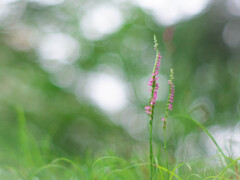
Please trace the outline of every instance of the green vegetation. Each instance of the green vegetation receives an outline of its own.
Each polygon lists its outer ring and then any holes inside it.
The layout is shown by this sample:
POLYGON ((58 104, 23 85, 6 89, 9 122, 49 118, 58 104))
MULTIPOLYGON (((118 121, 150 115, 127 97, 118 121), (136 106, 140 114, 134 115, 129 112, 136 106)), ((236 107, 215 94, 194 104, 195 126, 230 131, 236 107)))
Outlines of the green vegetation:
POLYGON ((240 73, 239 4, 237 0, 217 1, 160 0, 155 1, 145 0, 98 1, 92 0, 2 0, 0 6, 0 180, 77 180, 147 180, 151 179, 156 180, 180 179, 185 180, 211 179, 220 180, 240 180, 239 158, 240 154, 240 125, 239 121, 240 109, 240 73), (154 64, 155 54, 152 38, 155 33, 158 40, 158 49, 162 57, 158 77, 158 97, 150 104, 154 96, 154 91, 149 92, 147 86, 153 64, 156 69, 158 61, 154 64), (168 94, 172 87, 168 82, 170 68, 174 74, 174 103, 168 94), (145 105, 151 114, 150 118, 144 111, 145 105), (150 121, 152 125, 152 131, 148 130, 150 121), (174 110, 168 112, 169 107, 174 110), (149 149, 150 138, 152 143, 149 149))

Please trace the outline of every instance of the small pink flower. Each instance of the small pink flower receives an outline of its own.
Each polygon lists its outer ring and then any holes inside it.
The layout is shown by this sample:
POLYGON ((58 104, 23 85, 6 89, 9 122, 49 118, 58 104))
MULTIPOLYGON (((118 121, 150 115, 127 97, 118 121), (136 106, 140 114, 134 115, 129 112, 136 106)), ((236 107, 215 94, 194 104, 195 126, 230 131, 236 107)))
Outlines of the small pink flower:
POLYGON ((164 123, 166 119, 163 117, 162 116, 162 120, 164 123))
POLYGON ((151 114, 151 111, 144 111, 148 114, 151 114))
POLYGON ((151 105, 155 105, 156 104, 155 100, 151 100, 150 103, 151 105))
POLYGON ((148 110, 152 108, 149 106, 145 106, 145 110, 148 110))

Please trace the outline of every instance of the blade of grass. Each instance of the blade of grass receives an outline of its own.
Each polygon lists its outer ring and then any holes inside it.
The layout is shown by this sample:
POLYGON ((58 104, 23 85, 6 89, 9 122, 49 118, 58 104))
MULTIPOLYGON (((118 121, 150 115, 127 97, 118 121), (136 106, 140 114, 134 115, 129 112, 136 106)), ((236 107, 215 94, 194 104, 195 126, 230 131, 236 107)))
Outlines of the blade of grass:
POLYGON ((123 159, 117 157, 111 156, 106 156, 99 158, 93 162, 95 163, 92 164, 92 168, 99 162, 106 159, 112 159, 119 160, 127 164, 130 164, 128 162, 123 159))
POLYGON ((119 172, 123 172, 121 171, 127 170, 131 168, 142 166, 146 166, 150 164, 148 163, 138 163, 140 164, 135 164, 122 169, 118 169, 114 170, 107 174, 104 178, 104 180, 107 180, 108 177, 113 174, 119 172))
POLYGON ((178 179, 182 180, 180 177, 171 171, 165 168, 158 165, 156 165, 154 166, 164 171, 169 173, 178 179))
POLYGON ((216 141, 207 129, 201 124, 189 116, 187 115, 175 115, 172 117, 178 117, 185 118, 190 120, 196 124, 198 126, 208 135, 215 145, 221 154, 225 159, 226 160, 228 160, 227 156, 225 155, 220 147, 217 143, 216 141))
POLYGON ((77 179, 78 179, 76 174, 67 168, 63 166, 54 164, 49 164, 47 165, 46 165, 36 170, 32 175, 32 177, 33 177, 41 172, 45 170, 47 170, 51 168, 58 168, 66 170, 68 172, 77 179))
POLYGON ((82 169, 77 165, 77 164, 70 160, 66 158, 62 157, 60 158, 58 158, 52 161, 51 164, 54 164, 60 161, 64 161, 69 163, 75 167, 77 170, 78 168, 78 170, 82 175, 83 173, 82 169))
POLYGON ((221 180, 222 178, 222 177, 227 169, 229 168, 236 163, 238 163, 236 162, 240 160, 240 157, 238 158, 237 159, 233 161, 224 168, 217 176, 218 178, 219 176, 221 180))
POLYGON ((181 167, 181 166, 186 164, 187 163, 182 163, 180 164, 173 169, 172 172, 171 176, 170 176, 169 180, 172 180, 173 176, 173 174, 177 168, 181 167))
POLYGON ((26 130, 26 121, 24 111, 22 107, 21 106, 17 106, 19 107, 16 107, 17 116, 19 127, 19 139, 21 150, 23 154, 24 159, 24 163, 33 166, 33 163, 30 150, 29 143, 28 143, 29 141, 26 130))

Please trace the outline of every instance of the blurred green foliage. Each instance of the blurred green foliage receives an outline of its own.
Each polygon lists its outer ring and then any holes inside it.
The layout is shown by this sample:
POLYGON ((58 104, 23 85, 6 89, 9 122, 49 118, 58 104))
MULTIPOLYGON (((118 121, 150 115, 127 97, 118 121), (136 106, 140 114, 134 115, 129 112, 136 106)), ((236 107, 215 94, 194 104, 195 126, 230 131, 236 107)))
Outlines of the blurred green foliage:
MULTIPOLYGON (((1 25, 0 34, 0 82, 1 86, 0 101, 0 156, 1 164, 20 165, 32 152, 41 154, 41 156, 32 154, 29 158, 35 161, 33 164, 40 166, 58 157, 70 157, 85 159, 92 155, 115 153, 128 158, 132 152, 144 152, 147 148, 147 116, 143 115, 144 107, 148 101, 148 91, 143 88, 147 85, 146 77, 150 77, 152 66, 154 62, 153 41, 153 33, 158 36, 160 51, 163 57, 163 61, 160 72, 163 78, 168 78, 170 66, 175 70, 176 97, 172 114, 189 114, 207 127, 212 125, 229 126, 235 126, 239 121, 240 104, 239 97, 240 83, 239 79, 240 57, 239 50, 240 46, 230 47, 224 41, 224 32, 228 23, 239 22, 239 17, 234 16, 223 10, 225 4, 221 2, 212 3, 207 10, 198 16, 180 22, 168 27, 157 24, 153 17, 135 5, 131 5, 131 9, 126 13, 127 17, 121 28, 99 40, 94 41, 85 37, 79 29, 79 19, 87 10, 83 2, 67 1, 65 3, 53 6, 44 6, 38 5, 33 2, 25 2, 24 9, 18 18, 1 25), (60 33, 70 34, 75 40, 81 44, 81 55, 74 61, 63 65, 70 65, 79 71, 82 78, 80 82, 74 81, 69 87, 57 82, 57 73, 50 71, 41 64, 41 58, 37 49, 43 35, 50 33, 60 33), (109 70, 120 76, 127 86, 128 102, 126 106, 115 114, 107 113, 94 103, 90 98, 85 96, 84 88, 79 89, 77 94, 73 89, 74 85, 84 87, 89 73, 101 73, 109 70), (135 134, 128 133, 140 127, 140 121, 131 126, 132 111, 146 120, 145 124, 146 128, 135 134), (36 33, 33 37, 38 37, 35 45, 29 45, 27 39, 32 35, 26 31, 21 32, 22 28, 18 28, 19 24, 24 25, 36 33), (25 111, 26 118, 17 118, 16 107, 20 107, 19 116, 25 111), (122 122, 114 121, 113 118, 126 120, 122 122), (32 157, 44 157, 39 159, 32 159, 32 157)), ((202 139, 199 134, 199 130, 192 122, 172 116, 169 120, 168 127, 168 143, 171 160, 173 162, 186 158, 186 153, 177 150, 184 140, 193 134, 194 138, 189 143, 196 148, 202 149, 200 154, 204 156, 206 150, 201 144, 202 139), (183 157, 173 157, 177 154, 183 157)), ((156 104, 155 132, 154 137, 160 148, 163 145, 161 117, 164 111, 166 97, 156 104)), ((11 3, 20 9, 23 5, 20 1, 11 3)), ((64 80, 64 75, 59 77, 64 80)), ((163 149, 159 149, 160 154, 163 149)))

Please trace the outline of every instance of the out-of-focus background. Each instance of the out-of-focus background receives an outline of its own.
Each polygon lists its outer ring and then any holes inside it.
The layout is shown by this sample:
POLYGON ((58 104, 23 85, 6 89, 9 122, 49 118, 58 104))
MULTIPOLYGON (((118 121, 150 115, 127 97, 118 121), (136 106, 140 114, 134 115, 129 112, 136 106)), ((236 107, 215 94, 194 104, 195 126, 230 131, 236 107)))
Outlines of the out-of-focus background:
POLYGON ((160 83, 159 96, 155 111, 154 140, 158 146, 162 148, 163 140, 162 125, 161 118, 164 113, 168 90, 169 69, 173 67, 175 74, 176 93, 174 105, 174 110, 170 112, 167 128, 167 137, 170 157, 179 160, 193 159, 199 157, 215 155, 217 151, 206 135, 191 122, 183 118, 177 118, 177 114, 184 115, 188 114, 208 128, 225 152, 231 156, 239 156, 240 126, 239 120, 240 110, 240 4, 239 0, 118 0, 0 0, 0 155, 1 165, 8 164, 14 164, 16 159, 21 156, 22 147, 19 142, 26 140, 21 127, 26 123, 26 130, 36 144, 30 144, 31 148, 38 149, 40 154, 56 157, 62 156, 69 157, 73 156, 81 158, 94 154, 115 153, 126 157, 133 152, 141 151, 146 155, 148 138, 148 118, 144 111, 144 106, 148 103, 149 93, 147 85, 152 71, 155 57, 153 49, 153 35, 156 34, 159 42, 159 49, 163 57, 160 72, 160 83), (26 122, 23 117, 23 111, 25 112, 26 122))

